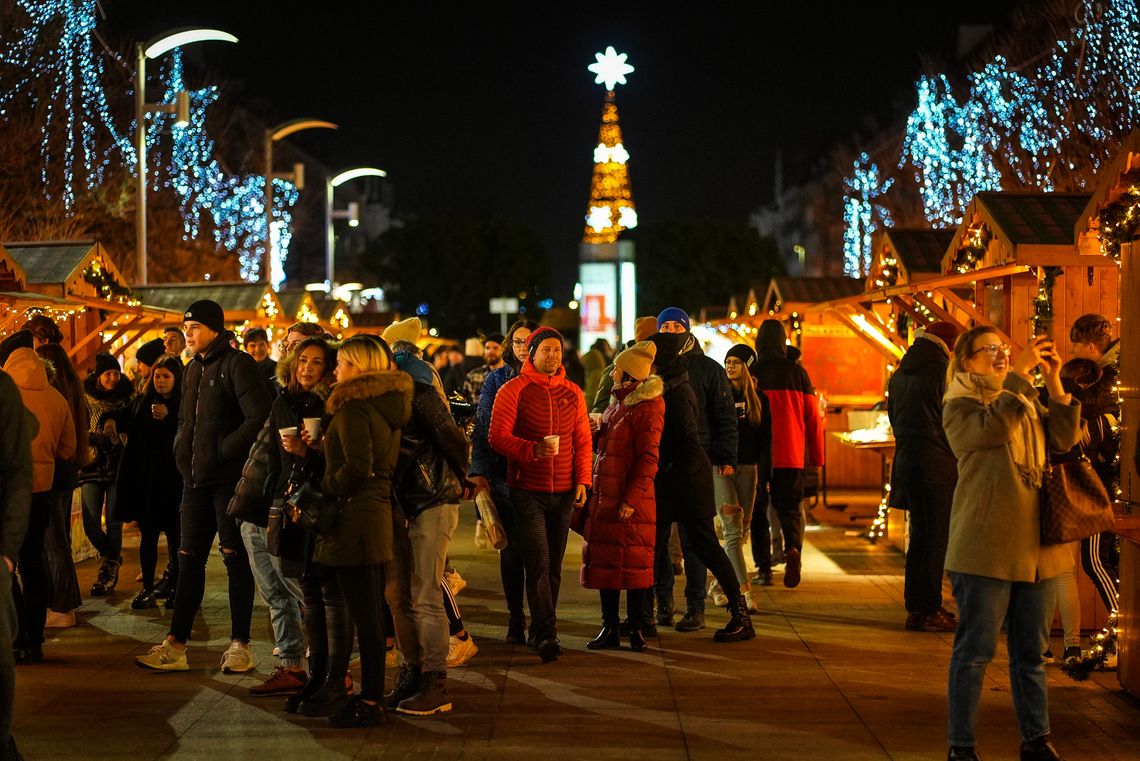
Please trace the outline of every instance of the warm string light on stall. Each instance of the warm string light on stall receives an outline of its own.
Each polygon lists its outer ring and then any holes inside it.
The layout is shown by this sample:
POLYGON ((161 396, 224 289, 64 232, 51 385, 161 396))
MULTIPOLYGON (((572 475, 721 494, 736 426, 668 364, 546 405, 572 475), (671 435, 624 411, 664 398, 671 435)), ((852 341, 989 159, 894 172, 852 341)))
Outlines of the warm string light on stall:
POLYGON ((1104 207, 1100 212, 1097 233, 1103 253, 1113 258, 1119 266, 1121 262, 1121 245, 1134 239, 1140 226, 1140 186, 1132 185, 1116 201, 1104 207))
POLYGON ((888 504, 891 487, 890 482, 883 484, 883 493, 877 510, 877 514, 869 528, 866 537, 873 545, 886 534, 890 509, 888 504))
POLYGON ((952 266, 957 273, 964 273, 977 269, 982 266, 987 248, 993 236, 986 224, 980 224, 969 228, 960 248, 956 252, 952 266))
POLYGON ((888 251, 883 254, 878 271, 875 275, 875 283, 876 287, 884 288, 895 285, 899 274, 897 257, 888 251))

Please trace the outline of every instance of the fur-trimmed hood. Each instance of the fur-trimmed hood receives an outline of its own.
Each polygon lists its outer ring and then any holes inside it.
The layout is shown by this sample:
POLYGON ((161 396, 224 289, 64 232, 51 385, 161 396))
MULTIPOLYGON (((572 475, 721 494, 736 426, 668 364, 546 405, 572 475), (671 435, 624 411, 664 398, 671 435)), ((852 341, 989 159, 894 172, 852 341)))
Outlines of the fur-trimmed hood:
POLYGON ((120 374, 120 380, 114 389, 109 391, 102 388, 98 383, 98 376, 93 373, 84 378, 83 384, 85 392, 93 399, 113 405, 124 403, 132 397, 135 391, 133 382, 124 374, 120 374))
POLYGON ((410 375, 397 371, 380 371, 360 374, 333 386, 332 391, 326 403, 326 410, 334 415, 345 405, 354 401, 369 400, 384 416, 394 428, 403 428, 410 418, 413 392, 413 381, 410 375))
POLYGON ((643 381, 639 382, 631 388, 614 388, 613 395, 625 406, 632 406, 642 402, 663 396, 665 388, 664 380, 659 375, 650 375, 643 381))

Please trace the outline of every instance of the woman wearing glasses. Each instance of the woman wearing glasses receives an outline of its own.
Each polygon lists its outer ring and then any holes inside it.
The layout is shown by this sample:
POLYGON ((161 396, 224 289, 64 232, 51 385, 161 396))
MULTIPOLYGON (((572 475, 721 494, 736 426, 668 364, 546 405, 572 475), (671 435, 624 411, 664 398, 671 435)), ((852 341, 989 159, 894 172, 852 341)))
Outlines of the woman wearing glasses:
POLYGON ((1021 729, 1021 760, 1060 759, 1050 740, 1045 671, 1041 655, 1047 648, 1054 599, 1053 580, 1072 565, 1072 549, 1066 545, 1040 545, 1040 490, 1049 447, 1058 452, 1070 449, 1080 439, 1080 406, 1063 390, 1059 374, 1061 362, 1049 337, 1037 336, 1011 363, 1009 346, 988 326, 969 330, 957 342, 949 367, 942 422, 958 463, 959 476, 954 496, 946 561, 960 615, 948 675, 950 761, 977 759, 975 727, 987 664, 992 660, 1003 621, 1007 629, 1011 691, 1021 729), (1030 374, 1040 366, 1049 399, 1047 408, 1040 402, 1030 374))

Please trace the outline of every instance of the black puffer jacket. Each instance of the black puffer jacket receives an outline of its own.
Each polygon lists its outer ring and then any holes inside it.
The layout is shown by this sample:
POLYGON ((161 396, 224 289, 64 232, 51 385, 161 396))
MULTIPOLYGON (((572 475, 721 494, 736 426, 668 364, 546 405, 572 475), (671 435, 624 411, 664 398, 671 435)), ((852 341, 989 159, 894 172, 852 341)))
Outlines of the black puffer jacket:
POLYGON ((185 371, 182 393, 182 408, 175 443, 176 462, 186 484, 192 487, 203 487, 237 481, 253 444, 269 413, 271 400, 263 376, 252 357, 231 347, 232 332, 224 331, 205 350, 190 361, 185 371))
POLYGON ((146 393, 138 396, 131 404, 110 416, 115 419, 118 432, 127 436, 127 442, 123 451, 117 478, 117 493, 113 516, 119 521, 137 521, 145 525, 176 514, 180 506, 182 491, 182 479, 174 465, 173 440, 177 429, 179 410, 178 389, 167 399, 152 389, 146 393), (167 406, 167 416, 161 420, 154 419, 151 407, 156 404, 167 406))
POLYGON ((710 519, 716 515, 713 487, 712 467, 699 438, 697 401, 689 382, 686 358, 673 354, 672 362, 661 358, 669 356, 674 335, 679 338, 681 334, 657 334, 651 339, 658 347, 657 371, 664 381, 665 390, 663 396, 665 403, 664 427, 660 441, 658 468, 655 480, 655 492, 657 496, 657 520, 659 524, 681 521, 710 519))
POLYGON ((737 465, 738 443, 737 419, 731 388, 724 369, 719 363, 704 354, 696 340, 690 336, 689 345, 683 356, 687 361, 689 382, 698 405, 698 430, 701 444, 713 465, 737 465))
POLYGON ((747 413, 744 390, 733 389, 733 396, 738 422, 738 464, 757 464, 760 478, 766 478, 771 475, 772 465, 772 424, 770 408, 766 395, 758 391, 757 397, 760 401, 761 417, 759 426, 754 427, 747 413))
POLYGON ((948 442, 942 423, 942 411, 949 355, 941 342, 924 336, 917 339, 904 356, 888 383, 888 413, 896 441, 896 448, 892 471, 891 505, 904 509, 908 507, 908 490, 936 488, 952 494, 957 478, 957 460, 948 442))
POLYGON ((83 384, 90 415, 88 464, 79 470, 79 483, 116 480, 123 447, 122 438, 112 442, 103 431, 103 425, 106 420, 127 408, 134 394, 134 385, 124 374, 114 389, 107 391, 98 384, 98 376, 92 374, 85 379, 83 384))

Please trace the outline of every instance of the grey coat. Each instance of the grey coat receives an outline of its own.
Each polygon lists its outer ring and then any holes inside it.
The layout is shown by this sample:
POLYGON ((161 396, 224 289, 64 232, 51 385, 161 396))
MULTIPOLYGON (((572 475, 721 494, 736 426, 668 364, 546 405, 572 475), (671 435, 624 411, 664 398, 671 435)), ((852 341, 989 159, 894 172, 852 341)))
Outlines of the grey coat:
POLYGON ((943 423, 950 445, 958 459, 958 480, 951 514, 949 544, 945 562, 946 570, 1010 581, 1035 582, 1054 577, 1074 566, 1071 545, 1040 546, 1040 492, 1021 477, 1007 445, 1013 435, 1022 435, 1021 421, 1027 412, 1017 393, 1036 403, 1040 416, 1033 424, 1035 436, 1048 436, 1047 450, 1068 451, 1081 439, 1080 403, 1066 405, 1050 400, 1047 410, 1037 399, 1038 391, 1026 380, 1010 372, 1004 382, 1004 391, 988 405, 975 398, 961 397, 949 399, 943 407, 943 423))

